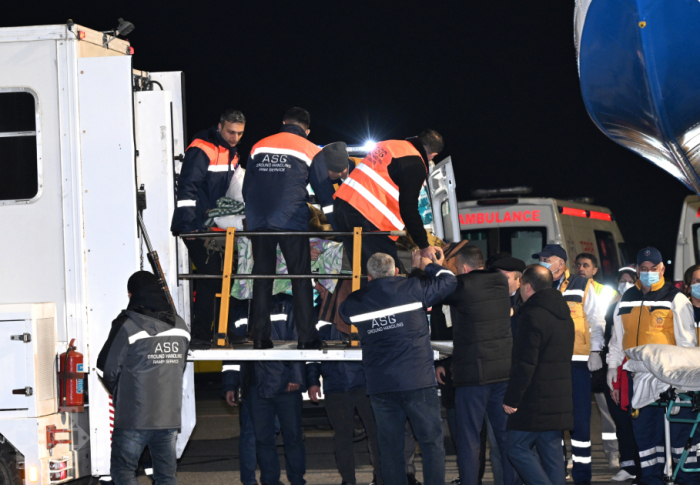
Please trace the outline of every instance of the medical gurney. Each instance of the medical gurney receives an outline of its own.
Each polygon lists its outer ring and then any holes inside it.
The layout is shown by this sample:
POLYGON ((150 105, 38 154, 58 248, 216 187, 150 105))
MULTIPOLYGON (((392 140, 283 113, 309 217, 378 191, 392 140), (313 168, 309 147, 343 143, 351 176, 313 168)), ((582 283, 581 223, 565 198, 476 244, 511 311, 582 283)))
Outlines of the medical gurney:
POLYGON ((664 426, 665 454, 664 478, 666 482, 674 482, 679 471, 690 472, 700 472, 700 467, 689 468, 685 464, 698 459, 689 460, 700 419, 700 347, 686 348, 671 345, 657 344, 650 344, 628 349, 626 353, 629 359, 625 367, 634 371, 634 394, 631 401, 632 408, 639 409, 648 405, 666 407, 664 426), (674 465, 672 460, 670 423, 678 423, 693 424, 690 433, 678 462, 674 465), (693 419, 675 416, 681 408, 690 408, 693 414, 693 419))

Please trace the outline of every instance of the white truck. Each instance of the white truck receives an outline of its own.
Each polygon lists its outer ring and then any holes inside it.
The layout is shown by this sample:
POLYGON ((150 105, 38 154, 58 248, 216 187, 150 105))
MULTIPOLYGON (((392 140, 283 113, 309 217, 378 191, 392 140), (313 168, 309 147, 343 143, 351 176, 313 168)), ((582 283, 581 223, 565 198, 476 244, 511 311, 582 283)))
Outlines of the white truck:
MULTIPOLYGON (((81 477, 109 476, 112 401, 95 373, 96 360, 114 319, 127 304, 126 281, 134 271, 148 268, 145 245, 136 221, 140 210, 153 245, 157 252, 178 313, 189 323, 190 307, 189 262, 185 245, 169 231, 175 200, 175 181, 187 144, 183 114, 184 106, 183 72, 147 72, 134 69, 131 45, 115 36, 116 32, 101 33, 70 22, 66 25, 0 28, 0 226, 3 232, 0 244, 0 356, 4 377, 0 382, 0 485, 65 483, 81 477), (85 412, 60 409, 57 356, 66 350, 72 338, 83 359, 85 412)), ((331 349, 322 352, 280 348, 259 351, 220 349, 190 351, 188 360, 361 360, 361 349, 331 349)), ((437 235, 452 237, 443 228, 457 226, 455 184, 449 158, 431 170, 432 204, 439 216, 435 222, 437 235)), ((178 437, 178 457, 182 452, 195 424, 193 363, 188 363, 184 378, 182 431, 178 437)))

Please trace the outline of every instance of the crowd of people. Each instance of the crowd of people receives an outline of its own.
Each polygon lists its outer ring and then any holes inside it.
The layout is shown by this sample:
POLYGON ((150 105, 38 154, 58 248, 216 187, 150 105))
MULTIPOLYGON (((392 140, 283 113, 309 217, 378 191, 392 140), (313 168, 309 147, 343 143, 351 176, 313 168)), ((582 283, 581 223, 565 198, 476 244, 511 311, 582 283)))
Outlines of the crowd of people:
MULTIPOLYGON (((302 427, 302 392, 315 402, 322 398, 334 435, 334 450, 343 485, 356 484, 353 441, 356 411, 362 423, 374 472, 373 484, 418 485, 413 462, 417 440, 422 454, 423 480, 427 485, 445 484, 445 454, 441 407, 445 408, 451 437, 456 447, 459 476, 454 483, 476 485, 482 481, 487 441, 496 485, 562 485, 569 476, 575 485, 592 482, 591 433, 592 391, 602 415, 604 446, 610 465, 621 468, 611 479, 647 485, 663 484, 664 446, 664 410, 658 407, 630 408, 633 389, 646 384, 635 380, 635 363, 625 360, 625 350, 651 342, 695 348, 700 301, 700 265, 687 269, 684 293, 665 280, 662 256, 654 247, 641 249, 634 265, 619 269, 617 290, 596 282, 598 262, 594 254, 579 253, 572 262, 562 245, 549 244, 531 256, 533 265, 502 252, 487 259, 480 249, 465 242, 431 246, 417 204, 432 159, 443 149, 442 137, 430 129, 413 138, 380 142, 359 164, 350 161, 343 142, 320 148, 308 141, 310 117, 304 109, 292 108, 285 114, 281 132, 253 145, 242 185, 247 229, 273 235, 253 236, 253 274, 274 275, 278 244, 290 274, 310 275, 309 237, 274 233, 307 231, 309 216, 307 184, 311 186, 333 230, 406 231, 415 244, 410 268, 403 268, 392 236, 367 237, 361 252, 361 267, 367 279, 359 290, 324 300, 307 280, 293 279, 291 294, 272 294, 272 280, 255 279, 252 303, 232 301, 229 342, 242 343, 252 337, 254 349, 272 348, 274 340, 297 340, 299 349, 324 349, 326 341, 347 340, 356 326, 362 349, 362 362, 224 362, 223 394, 228 404, 239 407, 241 484, 257 485, 256 468, 260 468, 260 484, 277 485, 281 475, 276 442, 281 431, 288 480, 293 485, 305 484, 306 458, 302 427), (453 341, 452 357, 435 362, 430 339, 453 341), (570 435, 570 448, 563 447, 565 431, 570 435)), ((130 306, 115 322, 97 366, 116 406, 111 472, 115 483, 134 483, 133 472, 145 445, 151 449, 158 483, 174 483, 174 431, 180 426, 172 408, 162 415, 153 407, 139 420, 124 396, 134 392, 143 405, 169 381, 147 372, 154 364, 170 380, 185 365, 181 355, 165 366, 151 346, 173 341, 181 350, 190 338, 181 321, 155 294, 157 282, 141 274, 129 282, 130 306), (132 357, 148 351, 148 359, 132 357)), ((236 146, 244 132, 245 118, 239 111, 225 111, 218 126, 197 135, 184 158, 172 228, 177 235, 204 231, 207 214, 227 192, 239 167, 236 146)), ((216 287, 198 284, 192 340, 211 341, 216 287)), ((220 273, 221 261, 197 239, 186 239, 192 262, 200 273, 220 273)), ((672 454, 676 461, 688 440, 690 425, 672 424, 672 454)), ((345 253, 352 264, 352 238, 343 238, 345 253)), ((698 480, 681 472, 676 483, 690 485, 698 480)))

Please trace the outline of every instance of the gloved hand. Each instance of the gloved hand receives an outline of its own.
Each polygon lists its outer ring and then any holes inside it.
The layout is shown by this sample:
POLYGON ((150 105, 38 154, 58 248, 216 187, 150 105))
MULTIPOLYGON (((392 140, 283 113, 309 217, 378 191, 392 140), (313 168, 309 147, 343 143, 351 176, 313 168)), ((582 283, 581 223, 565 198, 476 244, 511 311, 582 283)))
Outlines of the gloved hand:
POLYGON ((589 371, 593 372, 598 370, 602 368, 603 364, 602 359, 599 352, 595 351, 596 352, 591 352, 589 357, 588 364, 589 371))
POLYGON ((614 368, 610 367, 608 369, 606 378, 608 386, 611 390, 615 390, 614 389, 613 383, 617 382, 618 373, 618 369, 616 367, 614 368))

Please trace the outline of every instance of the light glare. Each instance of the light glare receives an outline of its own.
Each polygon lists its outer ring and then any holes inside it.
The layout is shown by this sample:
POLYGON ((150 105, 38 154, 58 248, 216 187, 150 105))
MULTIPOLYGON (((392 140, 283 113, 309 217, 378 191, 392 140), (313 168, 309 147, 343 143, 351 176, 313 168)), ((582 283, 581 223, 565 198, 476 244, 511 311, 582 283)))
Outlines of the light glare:
POLYGON ((364 147, 367 151, 372 151, 376 147, 377 143, 371 140, 369 140, 365 142, 364 147))

